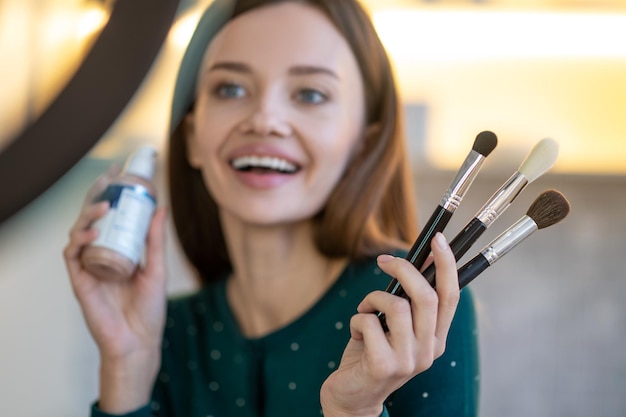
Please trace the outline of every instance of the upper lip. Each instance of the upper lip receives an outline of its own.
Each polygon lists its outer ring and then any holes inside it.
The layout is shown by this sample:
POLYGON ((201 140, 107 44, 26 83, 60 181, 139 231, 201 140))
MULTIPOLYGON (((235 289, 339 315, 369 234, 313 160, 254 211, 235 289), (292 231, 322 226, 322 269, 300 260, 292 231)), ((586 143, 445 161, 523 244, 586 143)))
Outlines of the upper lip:
POLYGON ((229 163, 232 163, 235 159, 243 157, 250 157, 254 156, 263 158, 264 157, 275 158, 286 161, 289 164, 295 166, 297 170, 302 167, 303 164, 294 156, 282 149, 274 146, 256 144, 254 145, 247 145, 238 148, 229 154, 228 159, 229 163))

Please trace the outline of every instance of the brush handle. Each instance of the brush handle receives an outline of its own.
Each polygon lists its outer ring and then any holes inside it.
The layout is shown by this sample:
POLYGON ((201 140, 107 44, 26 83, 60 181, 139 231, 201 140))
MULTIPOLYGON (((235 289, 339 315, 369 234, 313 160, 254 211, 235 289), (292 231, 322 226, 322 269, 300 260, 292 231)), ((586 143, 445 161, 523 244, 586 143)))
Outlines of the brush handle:
POLYGON ((462 288, 468 284, 488 267, 500 259, 533 233, 538 230, 538 226, 533 219, 527 215, 524 216, 493 240, 477 255, 460 268, 458 270, 459 287, 462 288))
POLYGON ((459 287, 462 288, 469 284, 470 282, 491 265, 482 253, 480 253, 474 257, 460 268, 458 270, 458 275, 459 287))
MULTIPOLYGON (((465 254, 484 232, 488 228, 482 221, 477 218, 473 218, 465 227, 450 243, 450 247, 457 261, 465 254)), ((426 280, 434 287, 436 286, 436 269, 434 263, 426 268, 422 273, 426 280)))
MULTIPOLYGON (((431 250, 430 244, 432 239, 437 232, 442 232, 452 217, 454 211, 449 211, 439 205, 433 213, 405 258, 408 260, 419 270, 427 258, 431 250)), ((404 298, 409 299, 407 295, 396 278, 392 278, 385 291, 404 298)), ((377 315, 384 330, 388 332, 384 313, 378 311, 377 315)))
MULTIPOLYGON (((419 271, 422 266, 430 254, 431 248, 430 244, 432 239, 437 232, 442 232, 450 220, 453 213, 445 209, 440 204, 428 221, 405 258, 415 266, 419 271)), ((407 298, 407 296, 397 280, 393 278, 387 287, 386 291, 392 294, 407 298)))
POLYGON ((435 234, 444 230, 453 215, 453 212, 446 209, 439 205, 433 213, 405 258, 411 262, 418 270, 422 267, 431 250, 430 244, 435 234))

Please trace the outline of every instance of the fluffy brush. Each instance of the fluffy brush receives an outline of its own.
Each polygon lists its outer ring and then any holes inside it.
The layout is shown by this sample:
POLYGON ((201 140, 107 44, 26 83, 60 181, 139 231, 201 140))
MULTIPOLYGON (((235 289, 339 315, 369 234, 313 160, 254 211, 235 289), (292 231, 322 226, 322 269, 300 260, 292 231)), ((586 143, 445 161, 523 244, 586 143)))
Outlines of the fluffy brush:
POLYGON ((551 226, 563 220, 569 213, 570 205, 564 195, 555 190, 548 190, 539 195, 529 208, 526 214, 519 220, 485 247, 478 255, 469 261, 458 270, 459 284, 461 288, 468 284, 481 273, 537 230, 551 226))
MULTIPOLYGON (((552 139, 546 138, 538 142, 529 152, 517 170, 490 198, 477 213, 474 217, 450 243, 451 248, 456 260, 460 259, 483 233, 511 204, 524 189, 529 184, 534 181, 550 169, 554 164, 558 155, 558 143, 552 139)), ((432 264, 422 272, 428 282, 434 287, 436 282, 434 264, 432 264)))

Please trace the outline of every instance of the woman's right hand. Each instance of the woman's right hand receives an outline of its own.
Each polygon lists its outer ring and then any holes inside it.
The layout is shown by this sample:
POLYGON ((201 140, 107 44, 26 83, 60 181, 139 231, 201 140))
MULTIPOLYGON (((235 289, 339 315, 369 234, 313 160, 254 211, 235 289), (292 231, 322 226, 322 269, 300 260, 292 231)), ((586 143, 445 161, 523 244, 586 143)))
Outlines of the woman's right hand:
POLYGON ((108 211, 108 202, 93 203, 94 197, 100 194, 111 181, 114 170, 100 177, 90 190, 77 220, 70 231, 70 239, 64 251, 64 257, 74 293, 79 302, 88 327, 99 349, 101 358, 99 408, 110 413, 121 413, 130 411, 147 403, 160 363, 160 348, 166 310, 166 271, 164 258, 164 232, 166 209, 161 207, 156 210, 149 229, 147 240, 145 266, 138 268, 130 280, 122 282, 111 282, 99 280, 84 269, 80 259, 82 249, 97 237, 97 230, 89 227, 108 211))

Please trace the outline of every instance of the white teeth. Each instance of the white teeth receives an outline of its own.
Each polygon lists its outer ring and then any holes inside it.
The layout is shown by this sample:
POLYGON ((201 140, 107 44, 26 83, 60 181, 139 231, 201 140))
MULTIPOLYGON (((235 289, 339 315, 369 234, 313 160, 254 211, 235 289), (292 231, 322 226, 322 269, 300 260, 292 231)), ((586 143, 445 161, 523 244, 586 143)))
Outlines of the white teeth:
POLYGON ((296 166, 288 161, 280 158, 267 156, 243 156, 234 159, 231 163, 235 169, 258 168, 272 169, 273 170, 289 173, 293 173, 297 170, 296 166))

